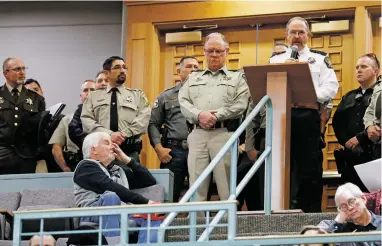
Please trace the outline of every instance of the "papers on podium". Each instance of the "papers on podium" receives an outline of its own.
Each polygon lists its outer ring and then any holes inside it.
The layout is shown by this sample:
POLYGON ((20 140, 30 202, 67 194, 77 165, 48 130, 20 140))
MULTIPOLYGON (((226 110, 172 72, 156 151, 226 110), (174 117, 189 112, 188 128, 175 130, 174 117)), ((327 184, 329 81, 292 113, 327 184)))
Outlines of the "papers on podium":
POLYGON ((378 159, 373 161, 358 165, 355 165, 354 167, 359 177, 368 190, 371 192, 377 191, 377 190, 382 188, 382 159, 378 159))
POLYGON ((66 105, 62 103, 58 103, 46 109, 47 112, 48 110, 51 115, 53 119, 54 118, 58 116, 62 112, 66 105))

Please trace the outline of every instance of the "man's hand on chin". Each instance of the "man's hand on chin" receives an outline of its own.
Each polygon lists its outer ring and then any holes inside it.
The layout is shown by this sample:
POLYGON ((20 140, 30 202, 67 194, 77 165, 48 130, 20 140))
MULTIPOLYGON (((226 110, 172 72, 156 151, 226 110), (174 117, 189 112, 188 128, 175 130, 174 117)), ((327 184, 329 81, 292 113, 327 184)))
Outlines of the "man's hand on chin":
POLYGON ((111 144, 113 145, 113 149, 115 157, 120 161, 126 164, 130 163, 131 159, 131 158, 126 155, 120 148, 116 143, 111 144))

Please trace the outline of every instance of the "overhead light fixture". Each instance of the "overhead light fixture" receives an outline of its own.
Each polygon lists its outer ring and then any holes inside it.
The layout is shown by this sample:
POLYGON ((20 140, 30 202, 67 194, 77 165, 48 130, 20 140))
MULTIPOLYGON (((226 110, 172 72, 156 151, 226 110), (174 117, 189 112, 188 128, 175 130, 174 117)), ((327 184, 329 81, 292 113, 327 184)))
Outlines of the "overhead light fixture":
POLYGON ((204 30, 217 29, 218 27, 218 25, 216 24, 213 24, 209 25, 201 25, 189 26, 185 25, 184 24, 183 29, 188 30, 204 30))

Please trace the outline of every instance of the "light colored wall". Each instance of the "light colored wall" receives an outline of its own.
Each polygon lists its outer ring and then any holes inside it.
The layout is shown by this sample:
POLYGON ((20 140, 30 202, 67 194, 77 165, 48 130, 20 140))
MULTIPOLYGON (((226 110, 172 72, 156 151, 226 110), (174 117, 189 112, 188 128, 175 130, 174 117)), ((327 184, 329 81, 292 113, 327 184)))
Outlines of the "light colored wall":
MULTIPOLYGON (((34 78, 41 83, 48 107, 59 102, 65 102, 67 106, 64 112, 69 113, 74 111, 80 102, 79 96, 81 83, 86 79, 94 79, 96 73, 100 70, 105 59, 112 55, 120 55, 121 45, 122 3, 118 2, 9 2, 0 4, 0 58, 1 64, 6 57, 14 56, 20 57, 25 63, 28 68, 27 73, 27 78, 34 78)), ((2 76, 0 84, 6 82, 2 76)))

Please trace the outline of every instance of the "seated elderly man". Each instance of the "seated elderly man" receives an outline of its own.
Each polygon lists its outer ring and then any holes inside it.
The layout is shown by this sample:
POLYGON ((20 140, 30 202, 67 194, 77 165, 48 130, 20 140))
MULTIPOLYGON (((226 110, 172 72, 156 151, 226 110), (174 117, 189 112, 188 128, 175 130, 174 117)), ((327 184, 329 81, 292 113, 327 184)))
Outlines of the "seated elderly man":
POLYGON ((372 212, 367 209, 366 204, 367 201, 365 196, 362 192, 359 187, 351 183, 346 183, 338 188, 335 195, 335 202, 338 207, 339 213, 333 222, 332 221, 327 229, 328 232, 340 233, 343 232, 351 232, 370 231, 381 230, 381 216, 376 215, 372 212))
MULTIPOLYGON (((75 200, 78 207, 116 206, 121 204, 121 202, 125 203, 140 204, 147 204, 156 203, 136 193, 130 189, 144 188, 156 184, 156 180, 146 168, 128 156, 115 144, 111 140, 110 135, 104 132, 97 132, 88 135, 84 140, 82 151, 84 158, 77 166, 74 173, 75 200)), ((102 229, 120 228, 120 217, 115 215, 110 216, 103 216, 102 229)), ((81 218, 81 222, 92 222, 98 224, 99 216, 87 217, 81 218)), ((104 232, 104 236, 119 236, 119 231, 104 232)))

